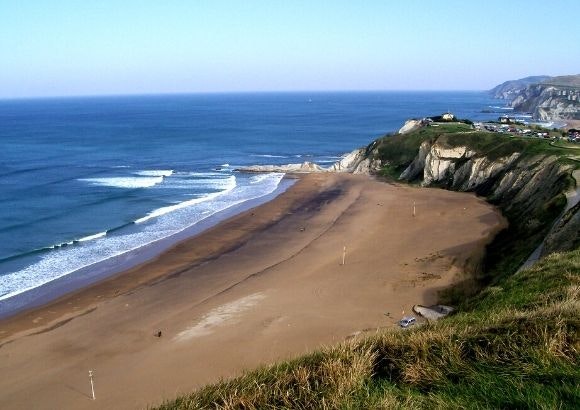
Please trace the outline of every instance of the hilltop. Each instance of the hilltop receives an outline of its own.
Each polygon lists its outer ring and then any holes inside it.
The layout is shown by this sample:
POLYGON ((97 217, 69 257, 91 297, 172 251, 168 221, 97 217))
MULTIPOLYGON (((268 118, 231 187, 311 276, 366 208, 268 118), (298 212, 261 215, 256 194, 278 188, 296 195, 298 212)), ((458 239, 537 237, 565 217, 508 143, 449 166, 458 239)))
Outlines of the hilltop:
POLYGON ((577 88, 580 87, 580 75, 569 75, 565 76, 552 77, 541 82, 545 85, 559 86, 564 87, 573 87, 577 88))
POLYGON ((508 80, 501 84, 496 86, 488 91, 494 98, 505 99, 512 99, 513 94, 520 91, 529 85, 533 84, 537 84, 547 80, 551 79, 552 77, 545 75, 540 75, 538 76, 531 76, 515 80, 508 80))

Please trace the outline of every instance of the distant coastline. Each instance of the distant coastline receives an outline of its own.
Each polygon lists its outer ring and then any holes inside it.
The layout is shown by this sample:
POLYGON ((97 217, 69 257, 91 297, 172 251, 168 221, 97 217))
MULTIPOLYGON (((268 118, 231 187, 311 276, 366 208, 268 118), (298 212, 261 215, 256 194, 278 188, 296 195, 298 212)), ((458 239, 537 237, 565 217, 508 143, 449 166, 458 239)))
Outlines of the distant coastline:
POLYGON ((530 113, 534 120, 547 124, 551 122, 556 127, 573 127, 580 122, 580 75, 569 75, 556 77, 544 76, 535 76, 514 80, 507 81, 489 90, 490 95, 497 98, 506 100, 510 108, 519 113, 530 113))

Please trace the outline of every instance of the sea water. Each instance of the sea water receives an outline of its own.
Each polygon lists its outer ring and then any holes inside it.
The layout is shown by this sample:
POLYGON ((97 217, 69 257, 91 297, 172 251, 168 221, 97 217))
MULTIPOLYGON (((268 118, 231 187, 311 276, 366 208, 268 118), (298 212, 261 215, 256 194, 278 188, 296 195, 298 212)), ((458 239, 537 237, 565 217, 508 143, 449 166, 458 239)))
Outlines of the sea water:
POLYGON ((400 127, 407 118, 441 114, 449 110, 458 116, 478 120, 495 118, 492 107, 502 111, 503 104, 481 92, 368 92, 364 93, 279 93, 137 96, 0 100, 0 316, 23 306, 33 304, 41 287, 57 283, 62 287, 100 263, 109 261, 94 280, 113 272, 123 256, 146 246, 170 239, 216 215, 280 191, 284 175, 277 173, 254 175, 235 172, 236 167, 257 164, 283 164, 310 161, 329 166, 346 153, 400 127))

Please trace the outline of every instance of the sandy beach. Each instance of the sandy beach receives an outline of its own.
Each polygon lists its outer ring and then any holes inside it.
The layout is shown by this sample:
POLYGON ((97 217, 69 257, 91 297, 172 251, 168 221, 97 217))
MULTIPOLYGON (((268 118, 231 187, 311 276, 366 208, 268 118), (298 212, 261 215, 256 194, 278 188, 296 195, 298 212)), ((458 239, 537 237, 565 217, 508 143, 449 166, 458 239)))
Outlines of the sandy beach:
POLYGON ((181 393, 275 360, 286 359, 365 332, 392 327, 414 305, 436 303, 438 291, 465 277, 465 272, 480 261, 485 245, 506 222, 497 210, 483 200, 470 194, 389 184, 363 176, 340 174, 309 174, 301 177, 290 189, 268 203, 231 218, 193 238, 180 243, 153 260, 42 307, 0 321, 0 409, 136 409, 154 405, 181 393), (89 369, 94 371, 96 400, 90 400, 89 369), (341 264, 345 245, 345 265, 341 264))

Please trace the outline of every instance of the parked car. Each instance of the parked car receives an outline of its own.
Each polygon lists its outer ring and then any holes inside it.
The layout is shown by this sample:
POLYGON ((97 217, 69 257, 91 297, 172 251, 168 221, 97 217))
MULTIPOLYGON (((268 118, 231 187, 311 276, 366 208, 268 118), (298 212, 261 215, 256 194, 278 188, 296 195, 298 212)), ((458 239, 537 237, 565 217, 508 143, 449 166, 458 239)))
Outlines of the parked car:
POLYGON ((406 328, 416 323, 416 318, 411 316, 409 317, 404 317, 399 321, 399 325, 404 328, 406 328))

